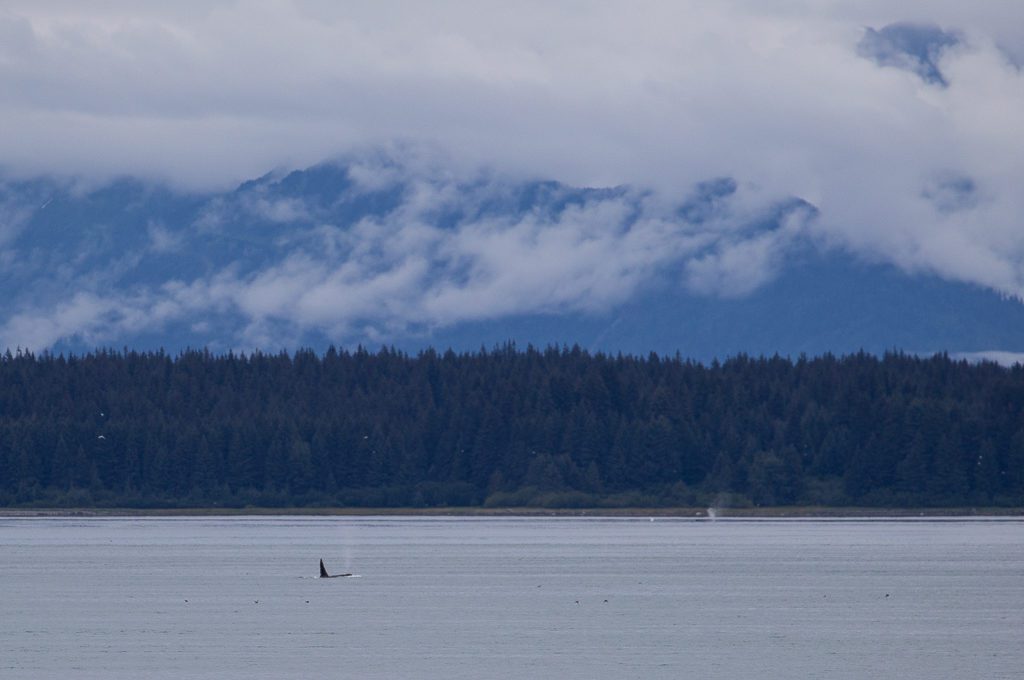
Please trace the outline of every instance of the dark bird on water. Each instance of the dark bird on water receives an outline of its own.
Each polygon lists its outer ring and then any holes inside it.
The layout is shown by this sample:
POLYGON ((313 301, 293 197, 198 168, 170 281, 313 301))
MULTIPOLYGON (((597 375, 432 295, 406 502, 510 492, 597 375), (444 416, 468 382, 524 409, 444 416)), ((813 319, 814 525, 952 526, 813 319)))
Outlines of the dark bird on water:
POLYGON ((328 574, 322 559, 320 559, 320 578, 327 578, 348 577, 353 575, 350 573, 332 575, 328 574))

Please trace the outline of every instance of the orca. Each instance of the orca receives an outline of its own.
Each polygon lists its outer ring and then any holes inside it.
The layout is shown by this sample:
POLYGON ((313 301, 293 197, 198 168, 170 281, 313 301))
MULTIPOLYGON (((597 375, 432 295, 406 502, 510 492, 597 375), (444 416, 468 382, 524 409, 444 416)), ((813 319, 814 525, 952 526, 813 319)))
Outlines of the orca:
POLYGON ((320 559, 320 578, 329 578, 348 577, 353 575, 350 573, 329 575, 325 567, 322 559, 320 559))

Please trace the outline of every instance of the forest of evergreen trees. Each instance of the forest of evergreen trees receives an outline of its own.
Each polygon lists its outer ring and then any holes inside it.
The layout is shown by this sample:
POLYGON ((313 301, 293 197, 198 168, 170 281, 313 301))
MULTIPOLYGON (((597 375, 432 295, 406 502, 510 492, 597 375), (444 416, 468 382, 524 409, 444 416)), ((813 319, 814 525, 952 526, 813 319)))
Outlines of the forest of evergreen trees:
POLYGON ((9 353, 0 358, 0 506, 242 507, 247 506, 533 506, 561 507, 756 505, 971 506, 1024 505, 1024 370, 934 357, 852 355, 798 360, 739 357, 705 366, 678 358, 592 355, 578 348, 518 349, 511 346, 472 354, 339 351, 240 355, 190 351, 178 355, 105 351, 74 357, 9 353))

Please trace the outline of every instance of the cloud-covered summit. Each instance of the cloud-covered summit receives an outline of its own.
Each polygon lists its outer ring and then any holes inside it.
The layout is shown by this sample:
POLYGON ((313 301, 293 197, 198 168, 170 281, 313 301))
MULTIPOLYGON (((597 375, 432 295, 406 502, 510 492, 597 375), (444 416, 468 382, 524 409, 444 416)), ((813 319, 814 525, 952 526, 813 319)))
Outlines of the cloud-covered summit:
POLYGON ((126 179, 82 195, 47 180, 4 184, 11 235, 5 249, 7 290, 0 343, 40 348, 62 343, 95 345, 189 325, 194 341, 215 346, 278 346, 326 336, 340 342, 385 341, 460 323, 518 315, 607 311, 658 280, 710 295, 740 295, 772 278, 789 246, 804 237, 816 211, 803 201, 764 202, 729 179, 700 183, 673 203, 633 188, 579 189, 549 181, 517 181, 485 173, 462 177, 417 174, 397 161, 379 157, 335 163, 249 182, 230 192, 204 195, 182 194, 126 179))
POLYGON ((671 197, 636 187, 585 188, 482 172, 457 175, 440 167, 410 166, 384 152, 292 172, 274 172, 226 192, 186 193, 127 178, 97 188, 46 180, 0 182, 5 227, 0 270, 0 345, 64 351, 123 345, 140 348, 205 346, 215 350, 388 343, 411 349, 429 344, 469 349, 513 339, 533 343, 567 342, 610 351, 679 351, 702 359, 738 352, 806 352, 903 349, 972 352, 1024 350, 1024 305, 978 287, 904 273, 892 265, 878 264, 819 237, 817 208, 796 197, 779 202, 729 177, 703 181, 671 197))
MULTIPOLYGON (((493 308, 494 315, 525 309, 578 310, 604 308, 673 270, 688 290, 732 300, 758 291, 788 262, 790 235, 908 273, 973 285, 1012 297, 1024 296, 1024 12, 1019 3, 857 0, 845 3, 666 0, 600 3, 587 8, 549 2, 334 3, 315 0, 274 0, 259 3, 49 2, 8 1, 0 11, 0 165, 19 186, 0 195, 0 275, 13 282, 48 262, 56 267, 31 298, 11 299, 6 338, 43 345, 76 329, 115 327, 163 328, 190 309, 218 310, 245 319, 246 338, 277 338, 306 327, 390 333, 394 324, 426 327, 493 308), (340 217, 299 191, 272 189, 278 175, 234 191, 230 188, 273 167, 304 168, 339 155, 370 158, 381 148, 397 150, 406 175, 399 203, 330 241, 340 217), (465 192, 464 203, 477 201, 472 185, 496 176, 553 179, 565 187, 633 187, 549 214, 481 215, 475 223, 444 213, 446 192, 465 192), (695 186, 717 176, 736 183, 725 199, 733 220, 694 230, 680 209, 695 186), (40 232, 38 220, 58 209, 23 197, 50 191, 31 177, 59 177, 82 200, 40 232), (528 305, 506 291, 517 275, 495 252, 532 261, 539 283, 528 305), (797 199, 814 208, 816 218, 763 230, 760 216, 797 199), (94 206, 103 196, 147 206, 140 225, 94 206), (323 301, 343 289, 360 292, 335 313, 323 301), (396 293, 405 287, 428 292, 408 304, 396 293), (602 257, 612 266, 584 271, 602 257)), ((386 201, 395 169, 363 162, 345 170, 368 201, 386 201)))

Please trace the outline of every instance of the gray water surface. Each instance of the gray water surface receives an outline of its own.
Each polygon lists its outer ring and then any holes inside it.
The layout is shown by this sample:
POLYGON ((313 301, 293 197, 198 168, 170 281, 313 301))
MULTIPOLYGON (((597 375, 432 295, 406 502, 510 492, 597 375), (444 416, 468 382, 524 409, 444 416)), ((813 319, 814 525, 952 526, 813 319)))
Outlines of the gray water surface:
POLYGON ((701 521, 674 519, 239 517, 232 518, 0 519, 0 678, 746 678, 1021 678, 1024 667, 1024 524, 1019 520, 925 521, 701 521), (333 572, 355 572, 359 578, 316 579, 320 557, 333 572))

